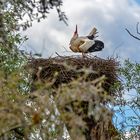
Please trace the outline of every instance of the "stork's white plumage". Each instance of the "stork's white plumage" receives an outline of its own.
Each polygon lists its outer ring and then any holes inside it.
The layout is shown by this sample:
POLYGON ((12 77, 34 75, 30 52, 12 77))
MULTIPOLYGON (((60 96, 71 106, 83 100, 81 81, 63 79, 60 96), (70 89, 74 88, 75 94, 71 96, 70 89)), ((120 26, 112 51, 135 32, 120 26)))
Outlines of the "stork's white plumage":
POLYGON ((103 42, 99 40, 95 40, 95 38, 98 36, 94 36, 97 34, 97 29, 95 28, 93 28, 91 32, 90 32, 88 36, 80 36, 79 38, 78 33, 77 26, 76 24, 76 29, 73 36, 70 41, 70 49, 74 52, 79 52, 86 53, 91 52, 100 51, 104 48, 104 44, 103 42))

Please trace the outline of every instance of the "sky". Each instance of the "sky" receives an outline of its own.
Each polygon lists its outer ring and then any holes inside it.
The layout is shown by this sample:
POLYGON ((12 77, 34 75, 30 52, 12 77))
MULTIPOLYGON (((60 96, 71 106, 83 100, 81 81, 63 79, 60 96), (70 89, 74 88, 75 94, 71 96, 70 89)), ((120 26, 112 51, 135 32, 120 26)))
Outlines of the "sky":
POLYGON ((92 54, 103 58, 110 57, 117 57, 121 60, 128 59, 138 62, 140 61, 140 54, 139 56, 140 48, 140 41, 133 38, 126 32, 125 28, 128 28, 133 34, 138 36, 136 32, 136 26, 137 22, 140 22, 140 0, 63 0, 63 5, 61 8, 66 14, 68 18, 68 27, 61 21, 59 21, 56 9, 50 10, 50 12, 47 19, 39 23, 34 22, 32 27, 23 32, 23 35, 27 35, 29 39, 21 48, 29 52, 36 53, 41 53, 42 57, 46 58, 55 56, 56 52, 62 55, 75 55, 69 48, 69 42, 72 36, 75 29, 76 23, 78 26, 79 35, 83 36, 89 33, 93 27, 96 27, 99 33, 97 34, 99 35, 98 39, 104 41, 105 48, 100 52, 92 53, 92 54))
MULTIPOLYGON (((118 57, 119 60, 123 62, 123 60, 128 59, 135 62, 140 62, 140 41, 133 38, 126 32, 125 28, 129 29, 131 33, 139 37, 140 37, 136 32, 136 26, 137 22, 140 22, 140 0, 63 0, 63 5, 61 8, 66 14, 68 18, 68 27, 63 22, 59 21, 57 13, 55 9, 51 10, 49 14, 47 19, 39 23, 34 22, 32 27, 28 29, 24 32, 22 34, 27 36, 30 39, 25 43, 23 44, 21 48, 29 52, 42 54, 42 57, 46 58, 55 56, 56 52, 61 55, 75 55, 69 48, 69 43, 75 29, 76 23, 78 26, 79 35, 83 36, 89 33, 93 27, 96 27, 99 33, 97 34, 99 35, 98 39, 104 41, 105 48, 100 52, 91 53, 102 58, 113 57, 118 57)), ((125 112, 131 114, 134 112, 125 112)), ((128 96, 124 98, 129 98, 128 96)), ((134 93, 133 91, 131 95, 134 93)), ((140 32, 140 26, 139 29, 140 32)), ((82 54, 77 54, 80 55, 82 54)), ((121 117, 120 120, 121 122, 121 117)))

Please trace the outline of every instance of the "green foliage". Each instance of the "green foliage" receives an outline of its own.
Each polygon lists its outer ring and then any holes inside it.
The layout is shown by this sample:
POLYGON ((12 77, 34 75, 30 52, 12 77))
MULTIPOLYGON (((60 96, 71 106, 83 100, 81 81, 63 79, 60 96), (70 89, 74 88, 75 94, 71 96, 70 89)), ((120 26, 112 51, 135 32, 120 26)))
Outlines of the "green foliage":
MULTIPOLYGON (((63 2, 61 1, 63 0, 47 0, 49 1, 43 0, 27 0, 29 1, 21 0, 8 0, 3 1, 0 1, 0 6, 4 13, 5 11, 7 12, 9 11, 14 17, 14 21, 15 19, 17 23, 18 21, 18 27, 22 27, 24 30, 31 26, 32 26, 32 21, 37 20, 38 22, 42 19, 47 18, 47 14, 49 13, 49 10, 54 8, 56 9, 60 20, 64 21, 66 24, 67 18, 64 12, 61 11, 61 7, 63 2), (23 23, 21 22, 24 21, 23 23)), ((16 27, 17 29, 17 26, 16 27)))
MULTIPOLYGON (((38 1, 28 0, 30 1, 18 0, 8 0, 4 1, 0 1, 0 78, 0 119, 1 117, 0 126, 0 139, 27 139, 25 138, 32 139, 37 139, 41 137, 47 139, 52 139, 56 138, 58 134, 63 133, 63 124, 59 119, 57 123, 57 121, 56 106, 51 98, 49 93, 42 97, 42 93, 41 86, 38 90, 37 93, 33 93, 31 97, 29 93, 31 80, 30 74, 30 70, 24 66, 28 65, 27 64, 27 56, 20 52, 17 48, 28 38, 21 38, 20 34, 16 33, 16 32, 20 27, 24 30, 31 26, 33 20, 39 20, 47 17, 48 11, 54 7, 56 8, 60 19, 66 23, 67 19, 63 11, 62 13, 60 7, 62 4, 62 0, 56 1, 58 0, 44 1, 45 0, 38 1), (32 96, 37 96, 33 99, 32 96)), ((48 92, 47 90, 42 92, 48 92)))
MULTIPOLYGON (((130 110, 133 115, 133 116, 131 115, 127 117, 125 114, 124 118, 125 116, 125 121, 123 122, 126 128, 127 126, 128 128, 129 124, 131 125, 130 136, 129 135, 128 139, 134 139, 134 137, 138 137, 139 132, 140 118, 140 64, 138 63, 133 63, 129 60, 125 60, 124 65, 124 66, 120 68, 119 73, 122 79, 122 84, 124 88, 125 92, 128 91, 128 95, 129 93, 132 89, 134 93, 135 90, 136 94, 135 95, 131 95, 131 99, 125 100, 124 99, 122 103, 121 101, 121 105, 126 107, 126 108, 130 110)), ((123 115, 123 111, 121 110, 120 111, 123 115)), ((125 96, 129 96, 126 94, 125 94, 125 96)))
POLYGON ((27 86, 29 82, 27 79, 28 76, 29 78, 29 74, 26 71, 24 67, 27 63, 27 59, 25 55, 24 55, 17 49, 17 45, 22 41, 25 40, 21 38, 19 34, 15 34, 15 35, 11 33, 12 34, 8 34, 8 37, 6 42, 5 43, 5 44, 0 44, 0 70, 3 74, 7 80, 8 76, 15 74, 15 77, 19 78, 20 77, 19 81, 18 79, 18 83, 17 85, 21 87, 21 90, 26 89, 22 87, 27 87, 27 86), (9 47, 8 46, 12 46, 11 48, 9 47), (8 45, 6 46, 4 45, 8 45))
POLYGON ((119 72, 123 80, 122 83, 124 87, 124 89, 128 90, 128 92, 133 89, 134 91, 135 89, 136 93, 135 97, 131 98, 131 101, 127 102, 128 104, 129 102, 132 107, 136 107, 139 108, 140 106, 140 64, 138 63, 133 63, 128 60, 126 60, 124 64, 124 67, 120 68, 120 71, 119 72))
POLYGON ((138 63, 133 63, 128 60, 125 60, 124 65, 125 66, 120 69, 120 73, 123 77, 125 79, 124 83, 125 89, 126 87, 128 91, 131 89, 135 89, 138 94, 140 94, 140 64, 138 63))

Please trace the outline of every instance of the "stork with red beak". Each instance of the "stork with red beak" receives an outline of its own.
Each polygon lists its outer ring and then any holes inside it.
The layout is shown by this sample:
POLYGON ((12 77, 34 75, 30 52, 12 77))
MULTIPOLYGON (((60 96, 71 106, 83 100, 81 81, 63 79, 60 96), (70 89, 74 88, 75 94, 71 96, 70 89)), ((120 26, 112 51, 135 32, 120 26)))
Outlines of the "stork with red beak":
POLYGON ((85 53, 100 51, 104 48, 104 44, 103 42, 99 40, 95 40, 95 38, 98 36, 94 36, 97 34, 97 29, 95 28, 93 28, 91 32, 90 32, 88 36, 80 36, 79 38, 78 33, 77 25, 76 24, 76 29, 73 35, 73 36, 70 41, 70 49, 74 52, 82 52, 82 54, 85 53))

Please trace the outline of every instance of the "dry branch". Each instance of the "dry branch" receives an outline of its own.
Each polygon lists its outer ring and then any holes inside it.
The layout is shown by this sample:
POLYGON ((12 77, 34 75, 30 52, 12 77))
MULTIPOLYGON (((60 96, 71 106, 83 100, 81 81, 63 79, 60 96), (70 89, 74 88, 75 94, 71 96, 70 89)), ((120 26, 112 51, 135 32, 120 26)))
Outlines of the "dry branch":
MULTIPOLYGON (((140 40, 140 38, 134 35, 126 28, 125 29, 128 33, 129 35, 138 40, 140 40)), ((137 22, 136 27, 137 34, 140 35, 139 28, 139 22, 137 22)))
POLYGON ((135 37, 127 28, 125 29, 129 34, 129 35, 138 40, 140 40, 140 37, 139 39, 136 35, 135 37))

